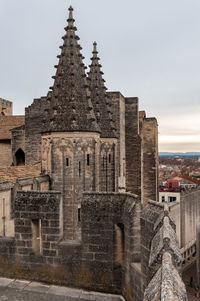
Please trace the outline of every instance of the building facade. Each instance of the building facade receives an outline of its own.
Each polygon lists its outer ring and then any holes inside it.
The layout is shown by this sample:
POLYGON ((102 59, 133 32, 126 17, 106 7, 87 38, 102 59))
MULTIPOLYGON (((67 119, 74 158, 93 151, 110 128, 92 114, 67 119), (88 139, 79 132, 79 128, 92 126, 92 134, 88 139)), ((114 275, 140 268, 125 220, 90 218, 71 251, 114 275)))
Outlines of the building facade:
MULTIPOLYGON (((142 300, 145 289, 153 277, 153 273, 148 261, 151 252, 149 243, 155 235, 153 226, 164 212, 164 207, 158 204, 158 140, 157 122, 155 118, 147 118, 145 112, 138 111, 138 97, 126 98, 119 92, 106 92, 97 50, 97 45, 94 41, 89 73, 86 74, 73 16, 73 10, 71 6, 65 32, 54 79, 54 83, 46 97, 36 99, 25 111, 25 123, 17 127, 12 127, 10 152, 13 166, 4 166, 0 171, 0 201, 2 205, 0 224, 0 275, 25 278, 62 284, 107 292, 123 294, 127 300, 142 300), (149 200, 157 201, 149 206, 149 200)), ((166 227, 162 217, 156 230, 166 227)), ((176 265, 180 261, 178 257, 172 264, 176 265)), ((174 253, 174 248, 171 248, 169 252, 174 253)), ((159 250, 157 255, 162 257, 159 250)))

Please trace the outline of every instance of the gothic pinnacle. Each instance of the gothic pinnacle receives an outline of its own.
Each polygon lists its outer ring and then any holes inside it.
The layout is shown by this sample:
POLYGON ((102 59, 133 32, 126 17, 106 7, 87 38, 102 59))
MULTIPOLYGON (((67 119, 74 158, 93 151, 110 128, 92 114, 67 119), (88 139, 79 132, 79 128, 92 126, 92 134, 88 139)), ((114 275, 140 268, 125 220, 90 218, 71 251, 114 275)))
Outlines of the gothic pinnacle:
POLYGON ((99 60, 97 48, 97 44, 95 41, 93 44, 93 49, 92 53, 93 55, 91 59, 94 60, 98 61, 95 63, 99 65, 99 64, 98 60, 99 62, 99 60))
POLYGON ((105 82, 103 78, 102 77, 103 72, 101 70, 101 66, 99 62, 100 58, 99 60, 97 48, 97 44, 95 41, 93 44, 93 48, 91 60, 92 62, 90 66, 90 70, 88 73, 88 79, 92 81, 90 84, 96 88, 100 88, 100 85, 103 90, 104 88, 104 82, 105 82))
POLYGON ((56 67, 56 75, 53 76, 54 82, 53 87, 50 87, 52 91, 48 116, 49 122, 47 120, 46 127, 47 131, 70 131, 101 132, 95 117, 93 106, 90 97, 90 93, 86 79, 85 66, 83 62, 83 56, 80 51, 81 47, 78 43, 78 39, 79 39, 75 33, 76 29, 75 25, 75 21, 73 17, 73 9, 70 5, 69 10, 69 16, 67 21, 66 32, 63 38, 64 41, 62 46, 60 46, 61 52, 58 57, 59 61, 56 67), (54 109, 56 106, 56 115, 54 109), (72 115, 68 113, 72 111, 72 115))
POLYGON ((93 52, 93 57, 96 57, 97 59, 97 53, 98 55, 97 48, 97 44, 95 41, 93 44, 93 50, 92 54, 93 52))
POLYGON ((110 111, 106 104, 107 98, 106 92, 106 88, 104 84, 105 81, 102 76, 103 72, 101 70, 101 65, 99 62, 100 58, 98 57, 97 44, 95 41, 93 44, 93 49, 92 53, 90 69, 88 73, 88 83, 91 94, 91 97, 97 121, 101 129, 102 134, 101 132, 102 137, 113 137, 116 135, 115 134, 112 130, 112 122, 110 116, 110 111))

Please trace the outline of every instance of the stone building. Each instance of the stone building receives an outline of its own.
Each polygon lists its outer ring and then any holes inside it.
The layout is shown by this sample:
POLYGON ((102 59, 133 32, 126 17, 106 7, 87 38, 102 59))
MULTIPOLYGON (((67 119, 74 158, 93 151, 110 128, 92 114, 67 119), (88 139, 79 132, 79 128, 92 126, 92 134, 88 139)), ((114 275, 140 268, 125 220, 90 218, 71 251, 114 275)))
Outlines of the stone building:
POLYGON ((16 149, 15 145, 12 142, 17 139, 16 138, 15 134, 12 135, 11 130, 17 127, 23 127, 24 123, 24 116, 10 116, 0 115, 0 152, 1 156, 0 161, 0 167, 8 166, 13 164, 17 165, 24 164, 23 156, 22 156, 24 148, 22 145, 16 149))
MULTIPOLYGON (((145 112, 138 111, 138 97, 125 97, 119 92, 108 92, 105 86, 96 44, 94 41, 90 68, 88 74, 86 74, 73 16, 73 10, 71 6, 65 32, 54 79, 54 83, 46 97, 36 99, 25 111, 25 122, 12 128, 10 150, 5 154, 11 156, 13 166, 5 166, 0 169, 0 243, 0 275, 39 280, 113 293, 123 294, 126 300, 142 300, 145 290, 162 263, 162 254, 166 246, 162 245, 156 254, 160 259, 159 264, 152 268, 155 262, 149 263, 151 256, 150 246, 156 233, 170 227, 164 219, 164 207, 156 202, 150 204, 149 200, 158 201, 158 139, 157 122, 155 118, 147 118, 145 112)), ((166 248, 167 253, 163 260, 169 260, 175 271, 180 258, 177 254, 174 226, 171 221, 172 248, 166 248), (171 258, 175 258, 172 263, 171 258)), ((149 300, 148 287, 144 297, 149 300)), ((185 294, 183 290, 181 296, 185 294)))
POLYGON ((19 154, 20 156, 21 150, 19 149, 12 149, 13 142, 10 140, 15 139, 14 134, 12 137, 11 131, 12 129, 23 126, 25 121, 24 116, 13 116, 13 113, 12 102, 5 100, 0 98, 0 152, 1 156, 0 161, 0 167, 12 165, 14 161, 16 166, 22 163, 20 157, 20 160, 18 160, 19 154))
POLYGON ((8 116, 12 115, 13 111, 12 104, 12 102, 5 100, 1 98, 0 99, 0 116, 8 116))

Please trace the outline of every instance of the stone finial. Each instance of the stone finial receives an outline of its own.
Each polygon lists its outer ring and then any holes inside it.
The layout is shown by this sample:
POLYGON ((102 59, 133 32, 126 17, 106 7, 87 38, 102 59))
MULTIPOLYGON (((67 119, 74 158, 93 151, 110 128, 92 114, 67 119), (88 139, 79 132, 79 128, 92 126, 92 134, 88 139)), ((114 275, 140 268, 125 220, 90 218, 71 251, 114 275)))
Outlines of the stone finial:
POLYGON ((92 51, 93 55, 93 59, 94 57, 97 58, 98 51, 97 50, 97 44, 95 41, 93 44, 93 53, 92 51))
POLYGON ((65 28, 66 32, 68 30, 74 30, 74 31, 78 29, 74 26, 75 19, 74 21, 73 14, 73 9, 71 5, 68 10, 69 10, 69 15, 67 20, 68 24, 69 25, 65 28))
POLYGON ((97 52, 96 45, 97 47, 97 42, 95 40, 93 43, 93 51, 96 52, 97 52))
POLYGON ((69 16, 68 20, 74 20, 73 17, 73 8, 71 5, 68 10, 69 10, 69 16))

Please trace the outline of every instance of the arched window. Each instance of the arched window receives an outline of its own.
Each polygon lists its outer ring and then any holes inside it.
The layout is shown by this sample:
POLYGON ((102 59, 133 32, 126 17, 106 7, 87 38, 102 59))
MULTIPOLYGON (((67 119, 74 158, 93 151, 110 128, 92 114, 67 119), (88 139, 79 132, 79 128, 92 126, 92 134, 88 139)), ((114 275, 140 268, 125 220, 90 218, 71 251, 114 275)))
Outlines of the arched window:
POLYGON ((79 161, 79 178, 81 175, 81 161, 79 161))
POLYGON ((66 167, 69 167, 69 158, 67 156, 66 161, 66 167))
POLYGON ((19 148, 15 154, 15 158, 16 164, 17 166, 24 165, 25 165, 25 154, 21 148, 20 149, 19 148))

